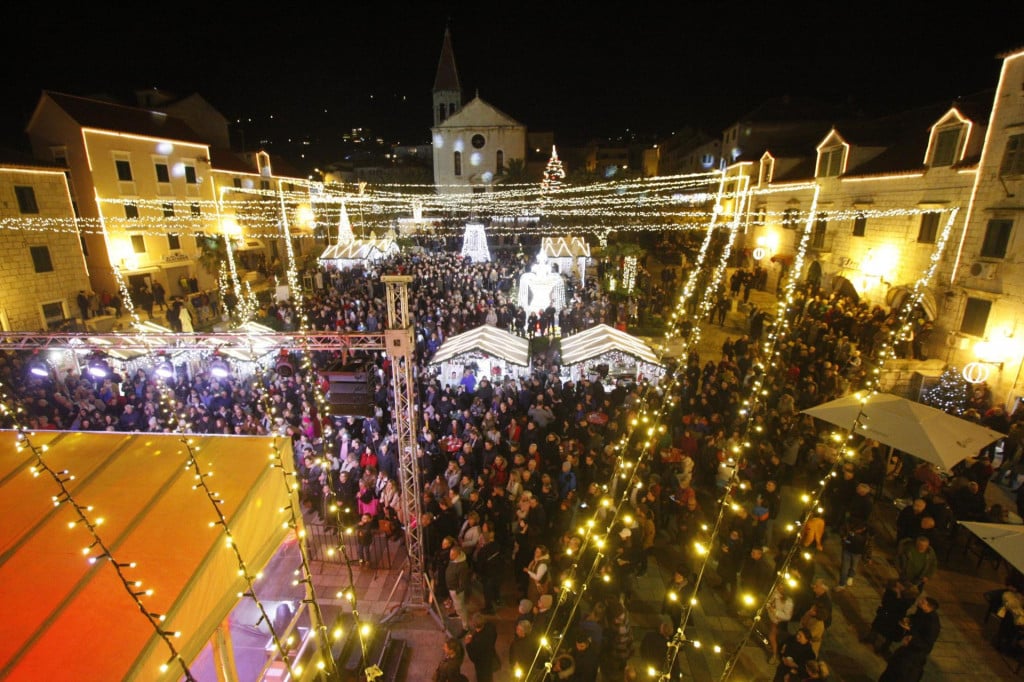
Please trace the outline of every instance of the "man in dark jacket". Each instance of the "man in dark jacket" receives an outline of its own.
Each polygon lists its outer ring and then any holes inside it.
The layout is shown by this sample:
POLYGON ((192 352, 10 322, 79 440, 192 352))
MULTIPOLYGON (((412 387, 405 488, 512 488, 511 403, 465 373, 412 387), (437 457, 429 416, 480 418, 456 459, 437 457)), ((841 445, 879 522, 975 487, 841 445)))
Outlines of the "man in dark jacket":
POLYGON ((499 661, 495 648, 497 635, 496 628, 493 622, 489 620, 485 621, 479 613, 472 615, 470 631, 464 639, 466 652, 475 668, 477 682, 492 682, 494 673, 499 661))
POLYGON ((878 682, 919 682, 923 677, 925 663, 940 633, 941 628, 937 611, 939 604, 935 599, 921 596, 918 600, 916 610, 903 625, 907 633, 903 639, 901 647, 894 652, 878 682))

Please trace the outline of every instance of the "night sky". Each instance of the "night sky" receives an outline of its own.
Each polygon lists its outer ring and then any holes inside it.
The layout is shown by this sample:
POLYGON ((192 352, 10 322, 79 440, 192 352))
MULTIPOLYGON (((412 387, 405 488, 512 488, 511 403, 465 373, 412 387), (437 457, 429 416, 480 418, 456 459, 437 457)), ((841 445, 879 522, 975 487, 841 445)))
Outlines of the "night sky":
POLYGON ((243 121, 248 141, 308 136, 314 144, 361 125, 389 142, 428 143, 431 123, 431 89, 446 23, 450 25, 465 102, 476 93, 534 131, 554 131, 557 143, 572 144, 594 136, 617 137, 627 132, 665 135, 688 125, 714 134, 765 99, 788 94, 856 104, 870 113, 944 100, 996 86, 999 70, 998 54, 1024 45, 1024 2, 1003 0, 944 8, 935 2, 832 3, 692 2, 665 3, 619 3, 607 10, 594 3, 334 3, 330 11, 315 3, 279 3, 279 9, 261 10, 253 3, 199 3, 175 12, 139 3, 140 12, 113 16, 94 4, 41 17, 42 5, 11 3, 4 9, 7 28, 44 41, 30 49, 5 39, 7 92, 0 119, 3 145, 25 148, 24 126, 43 88, 81 95, 128 96, 134 89, 155 87, 183 94, 199 92, 230 119, 243 121))

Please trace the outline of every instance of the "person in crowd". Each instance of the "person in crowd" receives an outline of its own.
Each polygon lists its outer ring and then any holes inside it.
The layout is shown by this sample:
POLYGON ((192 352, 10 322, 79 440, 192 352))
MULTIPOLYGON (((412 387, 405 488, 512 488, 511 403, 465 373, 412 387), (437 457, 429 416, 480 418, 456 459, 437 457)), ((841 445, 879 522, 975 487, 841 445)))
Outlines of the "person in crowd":
POLYGON ((464 640, 466 654, 473 664, 477 682, 492 682, 494 674, 500 665, 500 660, 496 651, 497 631, 493 621, 484 619, 478 612, 470 618, 470 629, 464 640))
POLYGON ((464 682, 467 678, 461 673, 461 668, 465 655, 463 647, 458 639, 449 637, 443 644, 442 657, 434 671, 431 682, 464 682))
POLYGON ((938 557, 927 536, 920 535, 915 538, 914 543, 905 545, 897 556, 896 566, 900 582, 914 586, 922 591, 927 583, 936 573, 938 566, 938 557))
POLYGON ((923 679, 925 663, 940 634, 941 626, 938 613, 939 603, 934 598, 923 596, 917 600, 916 609, 901 625, 905 631, 900 647, 895 650, 878 682, 919 682, 923 679))

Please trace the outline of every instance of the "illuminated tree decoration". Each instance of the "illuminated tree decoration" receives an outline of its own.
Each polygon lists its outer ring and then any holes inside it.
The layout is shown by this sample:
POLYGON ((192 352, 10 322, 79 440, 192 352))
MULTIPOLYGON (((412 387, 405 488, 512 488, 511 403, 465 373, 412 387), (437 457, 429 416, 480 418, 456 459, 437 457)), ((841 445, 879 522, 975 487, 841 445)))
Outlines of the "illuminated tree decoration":
POLYGON ((545 169, 541 184, 541 196, 545 195, 550 192, 559 188, 566 176, 562 163, 557 153, 556 147, 553 145, 552 150, 552 154, 545 169))
POLYGON ((942 410, 950 414, 958 416, 962 414, 966 407, 969 394, 968 364, 961 373, 957 367, 948 367, 939 378, 937 384, 922 393, 922 403, 942 410))

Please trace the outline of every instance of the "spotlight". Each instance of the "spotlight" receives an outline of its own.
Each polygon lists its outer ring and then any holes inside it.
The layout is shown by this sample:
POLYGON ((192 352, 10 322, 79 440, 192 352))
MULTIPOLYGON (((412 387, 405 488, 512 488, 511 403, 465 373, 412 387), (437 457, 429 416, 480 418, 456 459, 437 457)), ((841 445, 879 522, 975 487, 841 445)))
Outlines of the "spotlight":
POLYGON ((107 377, 111 372, 110 366, 102 357, 93 357, 88 363, 88 372, 92 377, 101 379, 107 377))
POLYGON ((288 378, 294 376, 295 371, 294 366, 290 360, 287 351, 282 350, 278 358, 276 366, 276 371, 278 375, 284 378, 288 378))
POLYGON ((218 357, 211 361, 209 368, 211 375, 216 378, 225 378, 229 376, 230 372, 230 368, 224 360, 218 357))
POLYGON ((155 370, 157 375, 164 379, 168 379, 173 377, 175 373, 173 365, 169 361, 165 360, 156 366, 155 370))
POLYGON ((28 365, 28 370, 33 376, 40 377, 45 377, 49 376, 49 369, 45 362, 37 358, 31 361, 28 365))

